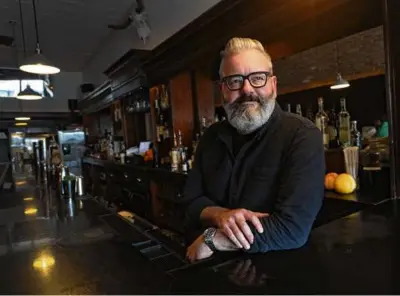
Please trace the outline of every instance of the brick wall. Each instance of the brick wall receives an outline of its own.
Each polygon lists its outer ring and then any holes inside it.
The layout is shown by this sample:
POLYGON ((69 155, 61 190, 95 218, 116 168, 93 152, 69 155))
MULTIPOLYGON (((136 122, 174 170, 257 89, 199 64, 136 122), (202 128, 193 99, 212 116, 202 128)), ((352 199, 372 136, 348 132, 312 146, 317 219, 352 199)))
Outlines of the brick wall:
POLYGON ((339 71, 345 79, 351 80, 380 74, 384 73, 384 54, 383 27, 380 26, 324 45, 304 51, 294 55, 273 61, 275 74, 278 76, 279 93, 286 93, 308 89, 330 84, 336 79, 336 73, 339 71))

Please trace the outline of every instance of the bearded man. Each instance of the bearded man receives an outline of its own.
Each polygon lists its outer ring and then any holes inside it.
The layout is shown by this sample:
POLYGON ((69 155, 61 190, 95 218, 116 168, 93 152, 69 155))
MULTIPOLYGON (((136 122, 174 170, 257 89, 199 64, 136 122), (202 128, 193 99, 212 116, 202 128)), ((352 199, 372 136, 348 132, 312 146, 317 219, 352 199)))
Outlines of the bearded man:
POLYGON ((273 74, 271 58, 259 41, 246 38, 233 38, 227 43, 222 55, 220 70, 220 80, 227 120, 213 125, 205 132, 198 146, 193 169, 188 177, 184 192, 184 200, 187 204, 185 226, 188 242, 187 257, 191 262, 209 257, 215 252, 240 250, 251 253, 298 248, 306 243, 314 221, 323 202, 325 164, 323 142, 319 129, 310 121, 297 115, 282 111, 276 102, 277 92, 277 79, 273 74))

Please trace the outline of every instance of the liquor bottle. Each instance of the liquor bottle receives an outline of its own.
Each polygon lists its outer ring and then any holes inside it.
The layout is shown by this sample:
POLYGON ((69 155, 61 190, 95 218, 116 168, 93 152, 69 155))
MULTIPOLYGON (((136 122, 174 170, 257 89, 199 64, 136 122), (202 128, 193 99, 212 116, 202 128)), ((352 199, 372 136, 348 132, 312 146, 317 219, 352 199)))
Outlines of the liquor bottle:
POLYGON ((323 98, 319 96, 318 101, 318 111, 315 117, 315 123, 316 125, 320 130, 322 134, 324 147, 327 149, 329 148, 329 136, 327 128, 328 121, 328 117, 325 111, 324 110, 324 105, 323 98))
POLYGON ((169 107, 169 103, 168 90, 166 86, 164 85, 162 85, 161 88, 161 108, 163 109, 167 109, 169 107))
POLYGON ((343 147, 349 146, 350 144, 350 115, 348 111, 346 109, 346 101, 345 97, 340 99, 341 110, 339 114, 339 139, 342 146, 343 147))
POLYGON ((329 143, 329 147, 332 148, 337 148, 341 145, 340 144, 338 137, 338 117, 334 106, 333 106, 328 115, 328 125, 329 143))
POLYGON ((310 105, 307 107, 306 114, 306 119, 307 117, 310 121, 314 122, 315 119, 312 108, 310 105))
POLYGON ((178 171, 179 167, 179 162, 180 154, 177 141, 177 136, 175 132, 173 135, 173 146, 170 152, 171 156, 171 170, 174 171, 178 171))
POLYGON ((165 119, 164 124, 164 129, 163 127, 164 135, 164 139, 166 139, 170 138, 170 133, 168 123, 165 119))
POLYGON ((286 109, 287 112, 291 113, 291 104, 288 103, 286 109))
POLYGON ((188 171, 188 162, 187 164, 188 156, 188 149, 185 147, 182 148, 180 152, 181 152, 180 154, 181 166, 181 170, 183 173, 187 173, 188 171))
POLYGON ((206 128, 207 130, 207 125, 206 118, 204 117, 202 117, 201 120, 200 135, 203 136, 203 133, 204 135, 206 128))
POLYGON ((350 131, 351 137, 351 146, 356 146, 360 148, 361 150, 361 135, 357 128, 357 121, 351 121, 351 133, 350 131))
POLYGON ((163 141, 165 136, 164 131, 164 118, 163 114, 160 114, 159 118, 158 127, 159 139, 161 143, 163 141))
POLYGON ((302 116, 302 109, 300 104, 297 104, 296 107, 296 114, 300 116, 302 116))

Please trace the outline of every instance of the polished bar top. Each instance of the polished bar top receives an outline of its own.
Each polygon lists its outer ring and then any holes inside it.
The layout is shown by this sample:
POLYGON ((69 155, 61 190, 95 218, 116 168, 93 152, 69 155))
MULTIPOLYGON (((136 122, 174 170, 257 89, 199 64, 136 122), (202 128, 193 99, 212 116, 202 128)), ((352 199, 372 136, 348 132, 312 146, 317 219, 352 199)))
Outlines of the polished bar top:
POLYGON ((399 293, 399 255, 400 246, 398 204, 392 200, 376 205, 365 206, 359 213, 355 207, 341 218, 316 225, 306 246, 297 250, 274 252, 249 256, 239 253, 220 253, 203 262, 190 264, 184 260, 184 247, 168 236, 167 232, 134 218, 122 218, 92 199, 86 198, 74 202, 56 197, 48 188, 35 188, 28 182, 19 182, 17 193, 0 197, 0 259, 2 281, 0 292, 6 294, 163 294, 179 293, 200 294, 234 293, 261 294, 311 293, 330 294, 384 294, 399 293))

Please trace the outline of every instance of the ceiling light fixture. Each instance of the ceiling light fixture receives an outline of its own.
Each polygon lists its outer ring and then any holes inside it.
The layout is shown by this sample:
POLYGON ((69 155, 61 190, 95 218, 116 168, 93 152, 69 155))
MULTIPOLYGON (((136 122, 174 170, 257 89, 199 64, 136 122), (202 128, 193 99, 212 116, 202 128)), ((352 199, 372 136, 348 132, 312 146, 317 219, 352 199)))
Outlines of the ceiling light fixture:
POLYGON ((31 85, 27 85, 27 87, 16 96, 17 99, 24 100, 38 100, 42 99, 42 96, 37 92, 33 90, 30 86, 31 85))
POLYGON ((39 36, 37 19, 36 8, 35 0, 32 0, 33 4, 34 19, 35 23, 36 41, 36 52, 33 56, 26 59, 24 63, 19 68, 23 71, 31 73, 43 75, 48 74, 56 74, 60 72, 60 69, 52 65, 52 64, 41 52, 39 40, 39 36))
POLYGON ((24 117, 20 116, 22 117, 15 117, 15 120, 18 121, 28 121, 32 118, 28 117, 24 117))
POLYGON ((340 73, 339 74, 338 72, 336 81, 332 86, 331 84, 330 89, 334 89, 333 90, 346 88, 350 86, 350 83, 342 77, 340 73))
POLYGON ((25 126, 29 125, 25 122, 19 122, 15 123, 15 126, 25 126))
POLYGON ((337 74, 335 83, 330 86, 331 91, 332 90, 336 90, 346 88, 350 86, 350 85, 349 81, 345 80, 340 73, 340 62, 338 52, 338 46, 336 41, 334 44, 334 47, 336 60, 337 74))

